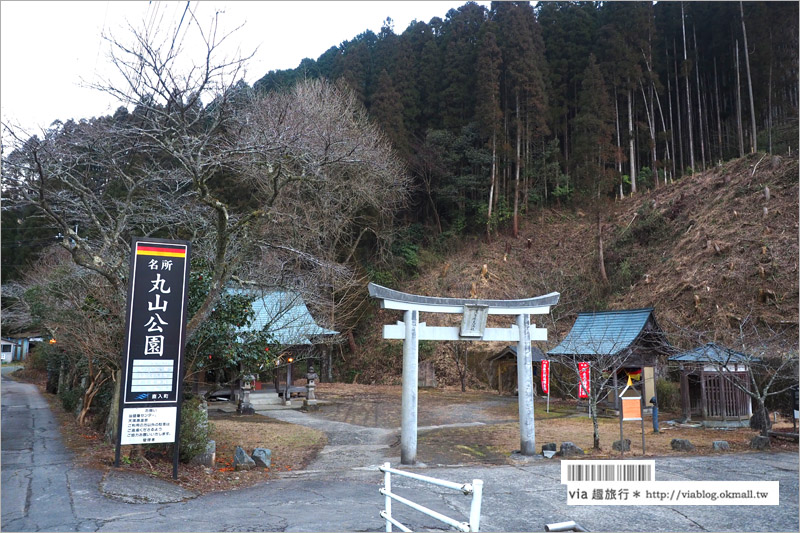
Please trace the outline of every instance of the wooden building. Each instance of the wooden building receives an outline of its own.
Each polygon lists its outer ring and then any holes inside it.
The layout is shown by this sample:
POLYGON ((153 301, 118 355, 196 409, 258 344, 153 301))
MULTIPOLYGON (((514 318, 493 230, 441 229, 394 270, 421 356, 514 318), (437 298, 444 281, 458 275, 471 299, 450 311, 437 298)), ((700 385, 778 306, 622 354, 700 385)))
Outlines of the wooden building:
POLYGON ((630 310, 587 312, 579 313, 575 323, 561 343, 547 353, 554 362, 579 361, 607 365, 613 363, 614 368, 601 368, 602 372, 612 372, 613 388, 601 402, 608 408, 619 409, 620 401, 618 395, 624 386, 629 376, 638 382, 633 385, 644 395, 645 403, 656 395, 655 382, 655 368, 660 357, 674 352, 656 321, 652 308, 630 310))
MULTIPOLYGON (((488 373, 490 380, 490 386, 498 390, 499 394, 515 394, 517 390, 517 347, 513 345, 508 345, 501 351, 496 354, 489 357, 485 360, 485 364, 488 364, 488 373)), ((540 386, 539 380, 541 369, 541 361, 546 358, 542 351, 536 347, 532 347, 532 367, 534 382, 534 396, 540 386)))
POLYGON ((669 358, 670 363, 677 364, 681 375, 681 406, 684 419, 689 420, 694 416, 706 422, 738 422, 744 424, 752 415, 752 404, 750 396, 735 385, 734 380, 746 389, 750 390, 750 363, 757 361, 754 358, 714 343, 709 343, 669 358))

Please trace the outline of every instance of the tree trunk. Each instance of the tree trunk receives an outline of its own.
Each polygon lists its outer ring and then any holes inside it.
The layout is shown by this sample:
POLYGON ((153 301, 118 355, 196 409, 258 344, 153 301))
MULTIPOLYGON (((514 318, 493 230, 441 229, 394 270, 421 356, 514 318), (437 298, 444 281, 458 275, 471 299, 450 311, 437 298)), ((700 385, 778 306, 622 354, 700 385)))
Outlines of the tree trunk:
POLYGON ((491 243, 491 220, 493 212, 493 203, 495 190, 496 176, 496 132, 493 132, 492 139, 492 156, 491 175, 491 179, 488 202, 487 223, 486 222, 487 241, 491 243))
MULTIPOLYGON (((671 151, 672 172, 671 181, 677 176, 676 172, 677 156, 675 142, 675 137, 673 116, 672 103, 672 95, 670 78, 667 74, 668 92, 668 97, 670 133, 671 151)), ((667 62, 668 64, 668 57, 667 62)))
POLYGON ((628 88, 628 122, 629 142, 630 164, 631 195, 637 192, 636 181, 636 166, 635 143, 635 138, 633 124, 633 106, 632 99, 633 101, 632 89, 628 88))
POLYGON ((117 370, 114 374, 113 380, 114 382, 114 393, 111 402, 108 416, 105 425, 104 440, 108 443, 115 443, 118 423, 120 394, 121 382, 121 370, 117 370))
POLYGON ((656 142, 655 121, 652 91, 651 96, 650 103, 648 104, 647 96, 642 82, 639 80, 640 87, 643 97, 650 138, 651 171, 654 173, 655 181, 655 185, 658 185, 657 163, 656 142))
POLYGON ((768 433, 772 426, 769 418, 769 414, 766 408, 764 398, 759 396, 755 398, 756 404, 753 414, 750 421, 750 428, 759 431, 762 436, 768 437, 768 433))
POLYGON ((744 146, 743 131, 741 107, 741 87, 739 63, 739 56, 738 39, 735 42, 736 51, 735 49, 736 73, 736 109, 737 127, 739 147, 739 157, 744 157, 744 146))
POLYGON ((597 216, 597 227, 598 249, 598 264, 600 276, 602 280, 605 284, 608 284, 608 279, 604 263, 604 251, 603 232, 600 212, 598 209, 597 216))
POLYGON ((102 385, 107 381, 108 377, 103 377, 103 373, 99 373, 92 377, 88 387, 87 388, 84 393, 82 405, 78 418, 78 425, 82 427, 86 425, 86 418, 91 408, 93 400, 100 390, 102 385))
POLYGON ((516 92, 516 110, 517 116, 516 139, 516 158, 515 181, 515 186, 513 212, 513 237, 518 239, 519 233, 519 222, 518 218, 519 212, 520 181, 521 153, 521 137, 522 129, 521 127, 519 89, 516 92))
POLYGON ((676 112, 678 127, 678 145, 680 166, 679 168, 681 177, 683 175, 685 168, 684 164, 683 143, 682 123, 681 116, 680 93, 680 88, 677 61, 677 50, 675 42, 673 40, 673 52, 676 86, 675 99, 676 97, 676 112))
POLYGON ((721 121, 720 102, 718 84, 716 57, 714 57, 714 80, 715 90, 716 112, 717 129, 719 158, 720 164, 724 157, 724 150, 722 132, 721 121))
POLYGON ((768 151, 771 155, 772 151, 772 70, 773 72, 772 60, 770 59, 769 73, 768 80, 768 114, 767 118, 768 134, 768 151))
MULTIPOLYGON (((693 173, 695 170, 695 163, 693 143, 693 125, 691 99, 689 76, 689 72, 684 72, 686 95, 687 123, 690 160, 690 168, 693 173)), ((682 29, 683 39, 683 44, 684 66, 687 64, 687 55, 686 38, 683 3, 681 2, 682 29)))
POLYGON ((597 400, 594 396, 590 394, 589 403, 590 412, 590 416, 592 420, 593 428, 593 447, 596 451, 600 449, 600 445, 599 428, 597 410, 597 400))
POLYGON ((703 135, 703 115, 701 93, 699 70, 699 54, 697 46, 695 26, 693 24, 693 36, 695 55, 695 67, 697 96, 698 116, 698 126, 701 154, 701 166, 702 170, 705 170, 706 166, 704 136, 703 135))
POLYGON ((752 81, 749 60, 749 53, 747 41, 747 37, 743 11, 743 2, 740 0, 740 6, 741 22, 743 34, 744 53, 745 57, 746 69, 748 83, 751 123, 751 153, 755 153, 757 150, 757 134, 754 103, 752 81))
POLYGON ((614 90, 615 118, 616 136, 617 143, 615 156, 617 171, 619 175, 619 197, 620 199, 624 198, 624 194, 622 178, 622 165, 621 156, 622 152, 619 113, 617 90, 615 85, 614 90))

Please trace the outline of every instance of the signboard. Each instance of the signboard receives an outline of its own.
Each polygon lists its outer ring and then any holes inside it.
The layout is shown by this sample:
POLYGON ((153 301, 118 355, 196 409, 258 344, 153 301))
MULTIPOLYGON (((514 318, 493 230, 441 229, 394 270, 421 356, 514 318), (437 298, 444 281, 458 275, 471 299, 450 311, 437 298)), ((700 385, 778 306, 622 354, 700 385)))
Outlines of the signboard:
POLYGON ((149 408, 132 408, 124 409, 123 414, 121 441, 121 445, 136 444, 167 443, 175 442, 177 411, 177 407, 151 407, 149 408))
POLYGON ((182 373, 182 357, 183 353, 188 266, 189 243, 184 241, 167 241, 159 239, 134 239, 132 250, 131 281, 129 290, 123 382, 123 407, 149 404, 176 405, 178 401, 178 390, 182 373))
MULTIPOLYGON (((130 272, 125 341, 123 355, 119 421, 115 465, 119 466, 121 444, 178 443, 180 426, 179 419, 184 350, 190 252, 190 242, 148 238, 134 238, 131 247, 130 272)), ((174 446, 173 478, 177 478, 178 446, 174 446)))
POLYGON ((635 421, 642 420, 641 403, 641 397, 621 397, 622 413, 622 417, 623 421, 635 421))
POLYGON ((541 365, 541 388, 543 393, 549 394, 549 360, 542 360, 541 365))
POLYGON ((470 337, 481 338, 483 337, 487 321, 489 305, 464 305, 464 312, 460 332, 460 337, 470 337))
POLYGON ((578 389, 578 397, 582 399, 584 398, 588 398, 590 390, 590 370, 588 362, 579 362, 578 365, 579 380, 578 389))

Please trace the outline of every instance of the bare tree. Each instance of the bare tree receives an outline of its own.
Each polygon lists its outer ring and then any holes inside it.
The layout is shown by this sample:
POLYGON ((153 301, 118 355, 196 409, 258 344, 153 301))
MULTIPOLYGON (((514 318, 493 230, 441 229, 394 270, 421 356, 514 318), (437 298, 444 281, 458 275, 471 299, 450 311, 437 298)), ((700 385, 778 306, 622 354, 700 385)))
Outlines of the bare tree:
MULTIPOLYGON (((796 332, 777 331, 765 326, 759 326, 753 316, 747 315, 740 322, 736 350, 729 348, 714 350, 704 350, 704 354, 708 359, 708 363, 716 368, 720 376, 730 385, 750 398, 754 404, 753 416, 751 420, 751 427, 760 431, 766 437, 771 426, 766 404, 769 397, 785 394, 798 384, 798 353, 796 343, 796 332), (743 371, 747 374, 746 380, 738 377, 743 371)), ((674 333, 676 345, 705 345, 714 338, 704 333, 680 328, 674 333)))
POLYGON ((460 381, 462 393, 466 391, 466 384, 468 372, 469 341, 456 341, 448 344, 449 352, 456 366, 456 368, 460 381))
MULTIPOLYGON (((240 80, 247 58, 219 58, 220 45, 232 36, 217 33, 217 18, 204 31, 188 10, 203 47, 186 69, 188 54, 176 37, 157 28, 130 29, 131 42, 110 38, 111 61, 124 83, 102 82, 94 86, 117 97, 124 106, 114 116, 55 125, 36 137, 4 124, 13 144, 4 150, 2 177, 7 206, 32 207, 60 228, 63 247, 69 251, 75 264, 99 275, 121 309, 124 301, 132 235, 189 239, 192 243, 193 256, 210 270, 211 286, 186 327, 189 339, 208 318, 226 285, 235 278, 262 287, 313 287, 320 300, 355 309, 351 295, 364 278, 355 265, 365 249, 374 263, 389 256, 394 212, 406 200, 408 180, 384 136, 368 120, 364 109, 347 89, 320 81, 302 82, 289 92, 258 95, 240 80), (326 281, 315 287, 308 280, 322 272, 326 281), (262 267, 278 258, 281 268, 267 271, 262 267)), ((112 336, 108 354, 116 358, 121 348, 121 336, 112 336)), ((352 320, 331 310, 329 327, 344 319, 352 328, 352 320)), ((124 313, 117 313, 112 320, 119 322, 124 313)))
POLYGON ((63 351, 69 359, 68 372, 76 382, 74 387, 80 391, 82 399, 77 422, 82 426, 86 424, 94 400, 105 384, 115 379, 115 373, 119 366, 119 353, 116 340, 122 337, 122 322, 114 319, 125 314, 107 279, 95 272, 74 264, 67 253, 55 247, 43 256, 39 263, 27 271, 22 282, 4 286, 4 295, 12 298, 13 303, 7 313, 4 309, 4 321, 10 321, 12 326, 37 326, 48 332, 56 341, 55 348, 63 351))
POLYGON ((572 353, 553 354, 549 356, 562 367, 568 370, 564 372, 553 372, 551 380, 558 383, 559 388, 572 398, 579 399, 579 363, 589 362, 589 388, 586 400, 588 404, 588 411, 593 427, 593 445, 594 449, 600 449, 600 440, 598 419, 600 404, 608 398, 619 393, 618 388, 625 385, 625 381, 619 382, 616 378, 619 370, 627 366, 639 366, 638 362, 632 362, 634 357, 628 347, 605 341, 600 337, 596 337, 592 343, 591 354, 574 353, 579 351, 587 351, 579 348, 572 349, 568 348, 572 353))

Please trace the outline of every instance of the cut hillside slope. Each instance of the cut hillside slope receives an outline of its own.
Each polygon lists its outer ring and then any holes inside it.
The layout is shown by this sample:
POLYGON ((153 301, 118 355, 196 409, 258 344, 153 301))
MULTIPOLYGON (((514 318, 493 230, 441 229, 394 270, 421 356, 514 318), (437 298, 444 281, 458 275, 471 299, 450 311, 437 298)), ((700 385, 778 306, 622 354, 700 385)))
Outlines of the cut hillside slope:
MULTIPOLYGON (((741 349, 740 326, 757 325, 762 338, 746 338, 748 344, 767 339, 769 330, 786 332, 785 339, 796 341, 798 310, 798 160, 754 154, 647 192, 609 204, 602 217, 608 285, 601 282, 598 269, 597 219, 586 211, 574 208, 534 210, 523 221, 519 240, 500 234, 490 243, 479 237, 464 239, 456 252, 439 259, 428 259, 419 277, 397 288, 407 292, 436 296, 512 299, 536 296, 556 291, 562 294, 559 303, 541 324, 548 328, 549 341, 545 349, 560 341, 573 324, 578 311, 654 307, 657 320, 676 344, 686 347, 698 344, 698 334, 741 349), (693 335, 681 343, 686 330, 693 335)), ((391 348, 381 340, 380 325, 402 319, 398 312, 380 311, 369 329, 359 339, 363 356, 356 357, 363 380, 390 382, 400 374, 400 345, 391 348)), ((444 342, 428 348, 436 362, 437 375, 452 383, 454 368, 447 368, 444 342)), ((460 320, 460 316, 422 315, 421 320, 437 325, 460 320)), ((492 353, 502 348, 496 344, 473 343, 472 352, 492 353)))
MULTIPOLYGON (((671 237, 665 242, 637 252, 645 267, 643 276, 628 291, 609 302, 612 308, 653 306, 664 327, 678 326, 701 332, 733 347, 740 346, 740 326, 747 328, 749 322, 767 336, 769 332, 793 328, 792 341, 796 340, 798 315, 798 160, 754 154, 731 162, 652 193, 645 198, 659 218, 667 222, 671 237)), ((618 221, 632 218, 638 209, 629 203, 618 210, 618 221)))

